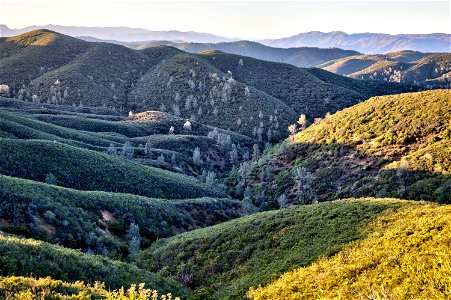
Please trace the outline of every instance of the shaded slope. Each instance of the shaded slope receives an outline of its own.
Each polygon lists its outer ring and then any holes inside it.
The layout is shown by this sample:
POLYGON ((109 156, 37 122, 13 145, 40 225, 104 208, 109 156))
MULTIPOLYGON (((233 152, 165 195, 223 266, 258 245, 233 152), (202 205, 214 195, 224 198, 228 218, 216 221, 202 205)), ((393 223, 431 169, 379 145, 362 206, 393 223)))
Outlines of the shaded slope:
POLYGON ((150 167, 146 167, 135 163, 96 152, 73 147, 58 143, 36 140, 23 140, 3 139, 0 145, 0 172, 5 175, 43 181, 49 173, 55 176, 58 184, 67 187, 85 190, 98 190, 127 193, 160 198, 193 198, 205 196, 216 196, 222 194, 190 177, 150 167))
POLYGON ((324 116, 328 112, 334 112, 353 105, 373 95, 396 93, 410 91, 410 87, 399 85, 383 84, 379 86, 375 85, 369 85, 361 81, 350 80, 342 79, 347 83, 344 84, 340 81, 341 77, 325 72, 321 77, 317 77, 310 69, 302 69, 286 64, 273 63, 235 55, 216 53, 211 54, 205 54, 202 56, 215 66, 223 71, 229 70, 233 72, 235 78, 240 81, 253 86, 283 101, 292 108, 299 114, 304 113, 311 119, 324 116), (239 66, 240 59, 243 59, 243 66, 239 66))
POLYGON ((402 208, 398 211, 388 215, 384 215, 371 222, 365 230, 367 237, 345 247, 333 257, 325 257, 311 265, 285 274, 274 282, 265 287, 249 292, 251 299, 330 299, 334 298, 353 299, 369 298, 374 299, 447 299, 451 296, 451 246, 449 237, 451 233, 451 206, 439 206, 427 204, 421 206, 402 208))
POLYGON ((0 175, 0 217, 1 229, 5 232, 20 234, 37 239, 41 239, 67 247, 91 251, 121 260, 128 256, 126 232, 132 222, 139 225, 143 248, 147 246, 158 238, 171 236, 181 232, 208 226, 232 219, 244 214, 241 203, 228 199, 205 198, 181 200, 166 200, 149 198, 127 194, 101 192, 79 191, 23 179, 0 175))
POLYGON ((308 128, 280 145, 254 166, 254 177, 255 198, 263 197, 265 205, 272 207, 279 207, 275 200, 284 193, 294 204, 304 201, 296 193, 293 175, 295 169, 302 166, 313 175, 312 186, 320 201, 346 197, 359 197, 370 196, 433 200, 443 203, 450 203, 451 173, 450 151, 451 147, 450 132, 450 92, 446 90, 438 90, 426 92, 377 97, 372 98, 360 104, 337 113, 308 128), (272 177, 261 183, 257 176, 268 168, 272 169, 272 177))
POLYGON ((290 120, 294 120, 296 113, 285 103, 249 85, 249 96, 245 94, 246 85, 232 79, 226 72, 221 72, 196 55, 185 54, 176 56, 169 60, 154 67, 139 80, 129 98, 129 102, 135 104, 139 111, 148 106, 152 109, 163 109, 174 113, 174 104, 178 107, 182 117, 193 119, 205 124, 225 129, 229 129, 252 136, 253 129, 260 127, 259 110, 266 116, 275 115, 276 108, 281 125, 277 129, 274 124, 264 126, 265 133, 271 127, 275 132, 274 137, 284 136, 284 125, 290 120), (176 100, 176 93, 180 94, 180 99, 176 100), (186 99, 191 97, 191 101, 186 99))

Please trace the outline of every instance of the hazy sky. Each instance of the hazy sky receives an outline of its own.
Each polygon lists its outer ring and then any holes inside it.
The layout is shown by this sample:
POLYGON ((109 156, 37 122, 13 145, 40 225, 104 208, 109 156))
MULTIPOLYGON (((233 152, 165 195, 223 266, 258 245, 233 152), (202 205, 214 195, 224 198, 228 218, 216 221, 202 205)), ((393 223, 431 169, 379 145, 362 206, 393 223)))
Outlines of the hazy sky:
POLYGON ((207 32, 230 37, 247 38, 272 38, 288 36, 307 31, 344 31, 348 33, 364 32, 411 33, 451 32, 450 1, 279 1, 160 1, 136 0, 0 0, 0 22, 14 28, 36 25, 56 24, 61 25, 92 26, 117 26, 138 27, 153 30, 171 30, 207 32))

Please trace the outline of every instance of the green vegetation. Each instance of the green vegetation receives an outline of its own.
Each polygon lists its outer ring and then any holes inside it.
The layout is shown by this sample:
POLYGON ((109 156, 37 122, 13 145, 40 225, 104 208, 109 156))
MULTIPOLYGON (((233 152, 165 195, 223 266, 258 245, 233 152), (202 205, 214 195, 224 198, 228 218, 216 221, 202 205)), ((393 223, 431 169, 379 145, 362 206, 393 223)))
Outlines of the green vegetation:
POLYGON ((0 173, 5 175, 30 179, 43 182, 48 173, 56 177, 56 183, 61 186, 84 190, 98 190, 136 194, 150 197, 176 199, 185 198, 193 198, 207 196, 221 196, 222 192, 213 189, 190 177, 151 167, 147 167, 133 162, 92 151, 69 146, 56 142, 33 140, 2 139, 0 145, 0 173))
POLYGON ((2 254, 0 257, 0 276, 31 276, 44 277, 49 276, 54 279, 74 282, 80 280, 92 284, 97 281, 101 281, 105 282, 106 287, 116 289, 133 284, 145 283, 148 288, 156 289, 163 292, 172 292, 177 295, 183 295, 187 294, 187 290, 180 285, 170 280, 164 279, 157 275, 140 269, 133 265, 108 259, 101 256, 89 255, 76 250, 73 250, 30 239, 25 239, 7 235, 0 232, 0 251, 2 254))
MULTIPOLYGON (((37 103, 61 104, 79 106, 95 106, 121 113, 152 110, 166 111, 213 126, 256 137, 255 131, 262 130, 261 135, 270 136, 263 141, 275 142, 286 136, 286 128, 301 113, 306 114, 310 120, 355 104, 370 96, 411 91, 409 86, 381 83, 374 85, 353 81, 345 86, 329 81, 326 74, 321 80, 308 70, 298 68, 292 65, 260 60, 248 57, 211 51, 203 54, 190 54, 169 46, 159 46, 137 51, 122 46, 105 43, 90 43, 45 30, 40 30, 0 41, 0 50, 7 54, 0 60, 2 67, 0 81, 11 86, 10 96, 37 103), (40 40, 52 42, 38 42, 39 46, 31 40, 40 40), (60 59, 57 55, 64 55, 64 59, 60 59)), ((345 56, 349 51, 338 49, 301 49, 286 49, 288 62, 305 61, 305 55, 315 54, 318 62, 345 56)))
POLYGON ((366 238, 356 241, 345 247, 332 257, 324 257, 311 265, 287 273, 269 285, 252 290, 248 293, 251 299, 375 299, 449 299, 451 295, 451 220, 451 206, 426 205, 404 207, 390 214, 384 214, 378 217, 365 227, 366 238))
MULTIPOLYGON (((155 290, 146 289, 144 284, 140 284, 137 288, 135 284, 127 289, 122 288, 118 290, 114 290, 106 289, 104 284, 99 282, 91 285, 78 281, 74 283, 51 279, 50 277, 42 278, 12 276, 10 277, 0 277, 0 298, 9 300, 19 299, 47 299, 51 296, 51 299, 72 299, 87 300, 94 299, 117 300, 172 300, 172 293, 160 294, 155 290)), ((173 300, 180 300, 176 296, 173 300)))
POLYGON ((328 112, 332 113, 336 111, 353 105, 371 96, 406 92, 411 91, 411 87, 397 84, 384 84, 379 85, 375 84, 369 85, 361 81, 348 79, 347 84, 343 84, 334 78, 334 74, 327 72, 323 72, 331 76, 323 76, 319 77, 309 69, 302 69, 287 64, 273 63, 235 55, 221 53, 217 54, 202 55, 211 64, 224 72, 231 70, 235 78, 242 82, 255 87, 276 98, 281 100, 296 111, 298 114, 305 113, 311 121, 315 118, 322 117, 328 112), (244 62, 243 67, 237 64, 241 57, 244 62))
POLYGON ((138 266, 153 271, 157 271, 163 276, 169 276, 195 290, 194 294, 214 297, 220 299, 232 299, 243 298, 249 287, 270 282, 285 272, 300 266, 306 266, 322 256, 328 256, 338 252, 346 244, 364 236, 361 230, 371 218, 388 209, 393 209, 406 205, 415 205, 414 203, 401 201, 389 200, 365 199, 323 203, 315 205, 292 207, 275 211, 255 214, 203 229, 196 230, 174 236, 157 242, 144 252, 138 266))
MULTIPOLYGON (((450 159, 451 137, 449 122, 451 118, 450 93, 447 89, 423 92, 379 97, 375 97, 358 105, 341 111, 322 120, 302 131, 263 156, 253 167, 250 181, 254 189, 254 203, 268 207, 280 207, 276 201, 283 193, 293 203, 297 202, 298 195, 295 188, 293 172, 298 166, 303 167, 314 176, 312 186, 320 201, 324 201, 348 197, 394 197, 406 199, 431 200, 443 203, 451 203, 451 163, 450 159), (270 167, 273 176, 260 185, 259 175, 270 167)), ((231 186, 237 181, 237 177, 231 177, 231 186)))
POLYGON ((42 183, 0 175, 0 229, 5 232, 13 233, 48 241, 72 248, 79 248, 118 259, 126 259, 128 254, 126 243, 126 231, 133 222, 139 226, 143 247, 147 246, 158 238, 170 236, 182 232, 223 222, 241 216, 244 212, 240 202, 228 199, 218 199, 206 198, 179 200, 170 200, 154 199, 128 194, 122 194, 102 192, 79 191, 42 183))

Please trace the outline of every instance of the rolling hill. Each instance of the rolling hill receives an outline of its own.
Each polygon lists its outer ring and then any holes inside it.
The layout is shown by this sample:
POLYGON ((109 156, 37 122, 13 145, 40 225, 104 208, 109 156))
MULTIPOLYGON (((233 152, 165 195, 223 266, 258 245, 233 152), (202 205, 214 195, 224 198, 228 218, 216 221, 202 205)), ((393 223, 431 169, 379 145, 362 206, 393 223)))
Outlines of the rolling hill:
POLYGON ((93 151, 49 141, 37 140, 2 139, 0 145, 0 173, 5 175, 30 179, 43 182, 49 176, 54 177, 57 184, 66 187, 84 190, 96 190, 137 194, 150 197, 175 199, 192 198, 207 196, 223 196, 222 192, 216 191, 210 186, 205 185, 191 177, 151 167, 144 166, 137 163, 93 151))
MULTIPOLYGON (((285 64, 264 61, 242 56, 211 51, 203 54, 190 54, 169 46, 158 46, 137 51, 123 46, 106 43, 91 43, 46 30, 38 30, 14 37, 1 39, 0 52, 8 53, 0 61, 0 82, 12 87, 11 96, 29 101, 79 106, 104 107, 123 114, 130 110, 137 112, 152 110, 167 111, 208 125, 230 130, 253 137, 262 136, 264 140, 277 141, 286 136, 286 127, 301 113, 306 114, 310 120, 354 104, 373 95, 396 93, 411 91, 412 86, 380 84, 376 92, 370 88, 364 93, 353 90, 351 86, 343 87, 327 81, 326 77, 320 79, 305 69, 301 69, 285 64)), ((361 81, 355 81, 352 85, 359 86, 361 81)))
POLYGON ((451 297, 450 248, 449 237, 451 233, 450 206, 435 206, 430 204, 416 207, 405 207, 396 212, 379 217, 371 223, 369 228, 365 229, 367 236, 342 248, 337 254, 329 257, 324 257, 311 265, 287 273, 267 286, 250 290, 249 299, 331 299, 335 298, 356 299, 362 298, 385 299, 406 299, 410 298, 427 299, 446 299, 451 297))
POLYGON ((182 232, 215 224, 238 217, 246 213, 240 202, 224 198, 206 198, 175 200, 155 199, 127 194, 74 190, 29 180, 0 175, 0 222, 2 231, 21 235, 47 241, 71 248, 81 249, 117 259, 126 259, 128 255, 126 233, 132 222, 139 226, 143 248, 149 245, 156 239, 173 235, 182 232))
MULTIPOLYGON (((348 197, 365 197, 369 196, 432 200, 443 203, 451 203, 450 154, 450 90, 437 90, 389 96, 376 97, 327 117, 290 138, 270 151, 254 164, 252 170, 246 177, 254 194, 253 201, 258 205, 266 207, 278 207, 277 199, 283 195, 288 198, 287 202, 300 203, 312 201, 299 196, 299 187, 294 178, 298 169, 303 167, 303 178, 308 177, 306 185, 311 189, 319 201, 348 197)), ((243 174, 238 173, 233 176, 232 185, 243 181, 243 174)))
MULTIPOLYGON (((305 206, 295 206, 280 210, 255 214, 210 227, 181 234, 158 242, 143 253, 139 266, 152 271, 156 271, 163 276, 169 276, 193 289, 197 299, 244 299, 247 291, 250 287, 272 282, 285 272, 301 267, 310 265, 322 257, 331 257, 345 249, 350 242, 366 240, 369 233, 377 232, 378 227, 371 226, 377 217, 391 216, 401 209, 413 210, 431 206, 425 203, 390 199, 350 199, 305 206)), ((448 209, 435 205, 433 211, 441 211, 442 223, 448 209)), ((384 231, 391 228, 382 222, 384 231)), ((436 226, 440 226, 441 222, 432 222, 436 226)), ((267 299, 280 299, 277 295, 267 299)), ((449 220, 445 230, 449 230, 449 220)))
POLYGON ((359 79, 409 83, 434 88, 440 87, 445 88, 449 88, 451 64, 451 53, 438 53, 434 54, 409 51, 402 51, 400 52, 395 52, 382 55, 359 55, 347 57, 326 63, 320 66, 325 70, 350 77, 359 79))

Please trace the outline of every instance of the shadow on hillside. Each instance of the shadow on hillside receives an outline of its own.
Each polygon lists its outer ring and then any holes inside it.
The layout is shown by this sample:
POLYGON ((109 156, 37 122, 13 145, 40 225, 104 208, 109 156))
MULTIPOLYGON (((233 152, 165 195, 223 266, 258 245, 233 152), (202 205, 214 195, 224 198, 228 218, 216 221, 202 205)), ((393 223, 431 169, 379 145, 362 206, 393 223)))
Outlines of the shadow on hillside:
POLYGON ((396 152, 393 148, 373 154, 367 152, 356 146, 335 143, 333 144, 309 144, 305 143, 294 146, 281 147, 276 155, 277 159, 269 159, 266 163, 256 167, 256 172, 253 177, 253 182, 257 184, 255 200, 257 207, 265 204, 270 208, 278 207, 276 200, 280 195, 285 194, 290 200, 295 200, 295 183, 291 171, 298 166, 305 167, 313 176, 312 186, 317 196, 319 201, 327 201, 336 199, 358 197, 382 197, 434 201, 440 203, 451 203, 451 176, 434 171, 434 168, 442 168, 444 173, 450 167, 446 165, 445 148, 434 148, 432 152, 424 151, 423 155, 410 159, 408 163, 400 166, 400 160, 403 155, 400 151, 396 152), (266 176, 261 173, 273 173, 266 176), (437 166, 441 160, 442 167, 437 166))

